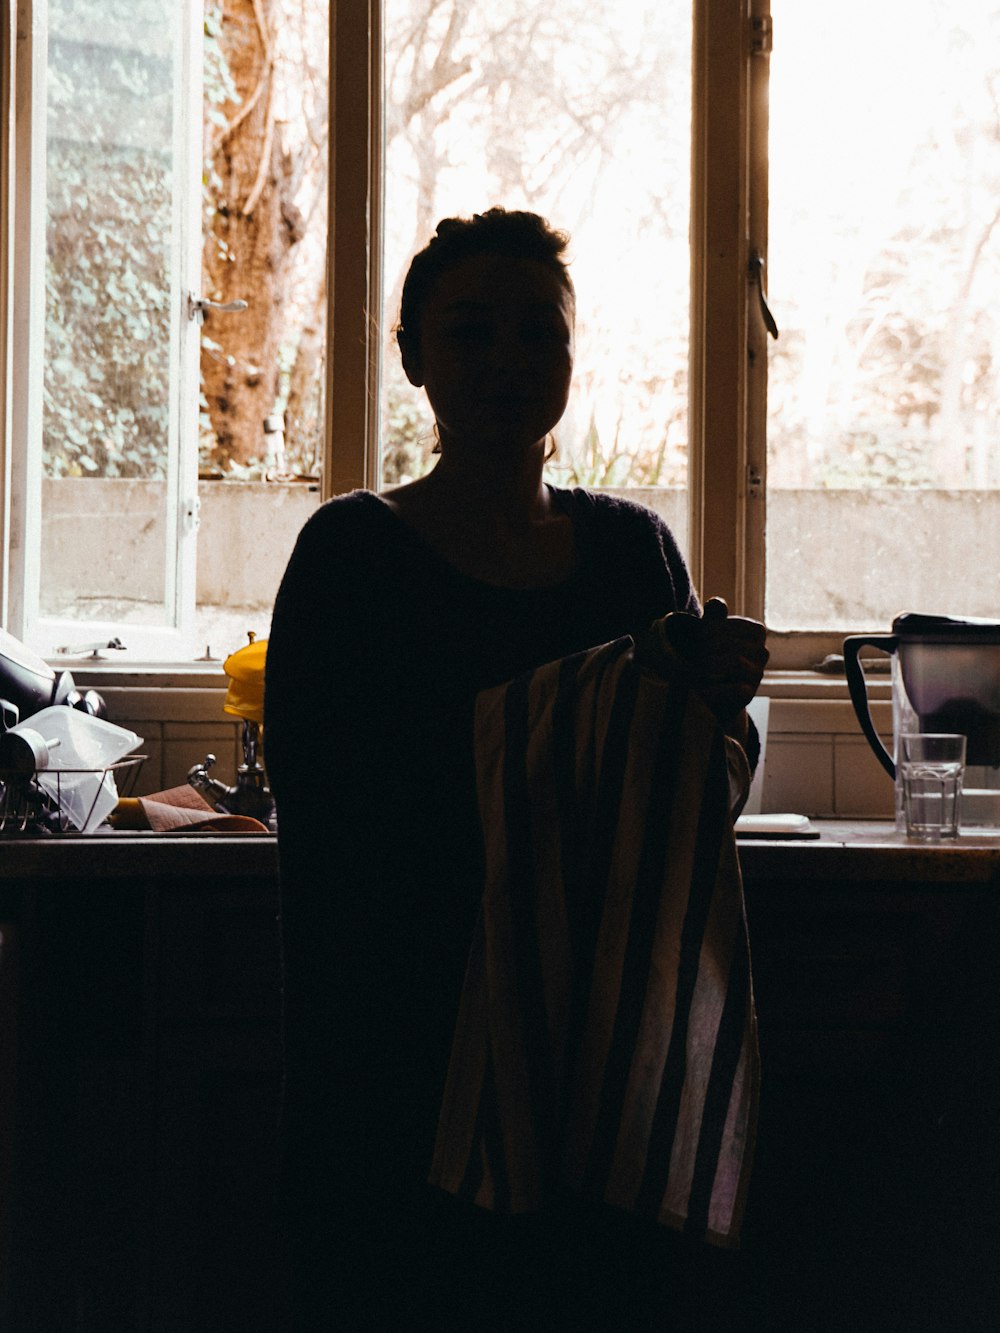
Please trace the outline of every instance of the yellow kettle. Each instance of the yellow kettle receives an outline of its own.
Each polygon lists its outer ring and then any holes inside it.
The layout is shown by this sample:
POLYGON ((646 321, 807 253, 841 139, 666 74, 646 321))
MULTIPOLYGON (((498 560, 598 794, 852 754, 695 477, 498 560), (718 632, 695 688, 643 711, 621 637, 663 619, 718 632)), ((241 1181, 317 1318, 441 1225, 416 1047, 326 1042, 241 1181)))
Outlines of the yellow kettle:
POLYGON ((226 698, 223 706, 225 712, 263 725, 264 691, 264 680, 267 640, 257 641, 251 631, 249 643, 226 658, 224 664, 225 673, 230 678, 226 698))

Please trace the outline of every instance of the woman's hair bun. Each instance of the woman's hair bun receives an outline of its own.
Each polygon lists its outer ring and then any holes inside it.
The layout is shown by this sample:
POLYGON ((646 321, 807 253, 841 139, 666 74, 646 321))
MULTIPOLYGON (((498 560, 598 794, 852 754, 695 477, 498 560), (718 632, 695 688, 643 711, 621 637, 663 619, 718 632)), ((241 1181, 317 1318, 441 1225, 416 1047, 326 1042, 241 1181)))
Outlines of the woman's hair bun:
POLYGON ((433 238, 413 259, 403 284, 399 322, 396 329, 397 339, 404 352, 407 346, 415 348, 419 344, 421 314, 438 275, 466 259, 481 254, 493 254, 539 262, 552 271, 572 296, 573 288, 564 256, 570 239, 566 234, 550 226, 546 219, 534 213, 495 206, 469 217, 447 217, 439 220, 433 238))
MULTIPOLYGON (((467 221, 463 219, 455 217, 448 217, 441 220, 437 225, 434 236, 442 238, 446 237, 450 234, 454 234, 465 231, 469 225, 467 221)), ((481 215, 474 215, 477 218, 481 215)))

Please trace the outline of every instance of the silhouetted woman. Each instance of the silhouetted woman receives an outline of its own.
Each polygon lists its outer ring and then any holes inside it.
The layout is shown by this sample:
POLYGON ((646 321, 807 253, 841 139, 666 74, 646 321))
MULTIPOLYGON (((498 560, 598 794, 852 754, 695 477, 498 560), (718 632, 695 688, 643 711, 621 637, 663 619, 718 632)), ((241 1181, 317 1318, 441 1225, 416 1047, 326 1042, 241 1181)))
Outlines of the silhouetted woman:
MULTIPOLYGON (((413 261, 403 288, 398 342, 408 380, 425 390, 435 417, 441 455, 429 475, 381 494, 358 490, 327 503, 304 525, 276 601, 267 657, 265 757, 278 808, 286 1003, 286 1198, 294 1327, 360 1330, 627 1327, 579 1321, 621 1315, 634 1239, 602 1220, 498 1217, 446 1196, 426 1183, 455 1016, 483 881, 472 740, 475 695, 540 664, 640 631, 671 610, 701 615, 684 562, 669 529, 652 511, 624 499, 546 484, 542 474, 550 434, 565 410, 573 368, 575 295, 564 259, 566 239, 535 215, 493 209, 469 220, 447 219, 413 261)), ((733 735, 746 739, 745 707, 759 682, 765 659, 762 626, 724 618, 692 620, 692 659, 707 664, 697 686, 733 735)))

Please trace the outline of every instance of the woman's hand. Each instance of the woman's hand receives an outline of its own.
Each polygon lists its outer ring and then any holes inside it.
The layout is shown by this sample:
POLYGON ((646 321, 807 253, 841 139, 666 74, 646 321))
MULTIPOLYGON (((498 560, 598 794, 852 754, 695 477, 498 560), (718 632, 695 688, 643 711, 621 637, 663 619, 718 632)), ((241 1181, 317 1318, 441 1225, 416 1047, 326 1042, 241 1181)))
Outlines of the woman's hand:
POLYGON ((667 623, 667 633, 672 645, 692 671, 693 686, 724 725, 733 720, 751 701, 759 688, 769 655, 765 645, 766 629, 762 623, 745 617, 729 617, 725 601, 713 597, 706 604, 702 618, 683 615, 670 617, 667 623))
MULTIPOLYGON (((744 711, 759 687, 768 658, 765 645, 766 629, 759 621, 741 617, 730 617, 724 600, 713 598, 708 601, 701 617, 685 613, 675 613, 667 616, 653 627, 653 635, 666 641, 667 650, 683 669, 691 685, 713 712, 727 733, 742 741, 746 738, 747 723, 744 711)), ((656 646, 648 641, 638 646, 640 660, 652 648, 654 656, 647 659, 656 667, 656 646)))

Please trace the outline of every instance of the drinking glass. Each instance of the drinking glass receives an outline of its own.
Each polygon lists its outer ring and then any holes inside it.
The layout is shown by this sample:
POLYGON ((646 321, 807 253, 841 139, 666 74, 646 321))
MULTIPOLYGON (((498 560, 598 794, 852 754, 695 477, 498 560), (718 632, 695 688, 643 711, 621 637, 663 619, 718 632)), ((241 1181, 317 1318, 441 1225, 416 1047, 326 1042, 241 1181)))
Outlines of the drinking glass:
POLYGON ((926 841, 957 837, 960 820, 961 791, 965 762, 966 738, 963 734, 940 733, 911 733, 900 736, 900 756, 907 835, 926 841))

